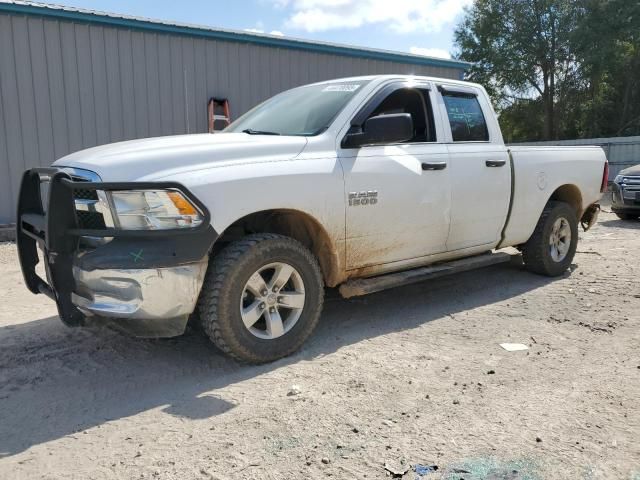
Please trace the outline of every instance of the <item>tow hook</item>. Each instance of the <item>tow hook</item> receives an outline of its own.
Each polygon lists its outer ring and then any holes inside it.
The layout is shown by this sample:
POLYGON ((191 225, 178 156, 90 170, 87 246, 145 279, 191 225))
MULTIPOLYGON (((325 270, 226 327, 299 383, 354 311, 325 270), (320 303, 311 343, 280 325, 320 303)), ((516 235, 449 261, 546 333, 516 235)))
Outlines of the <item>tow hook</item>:
POLYGON ((586 210, 583 215, 581 219, 581 225, 585 232, 589 230, 597 221, 599 213, 601 209, 599 204, 591 204, 586 210))

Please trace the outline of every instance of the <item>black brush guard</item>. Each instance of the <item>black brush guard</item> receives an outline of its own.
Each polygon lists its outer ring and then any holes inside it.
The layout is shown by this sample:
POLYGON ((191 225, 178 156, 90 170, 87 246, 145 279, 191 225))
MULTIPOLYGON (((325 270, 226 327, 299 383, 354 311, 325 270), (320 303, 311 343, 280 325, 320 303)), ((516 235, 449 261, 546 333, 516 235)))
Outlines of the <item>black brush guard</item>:
POLYGON ((111 242, 89 253, 90 260, 84 263, 94 268, 132 268, 128 251, 141 245, 150 250, 150 255, 143 265, 135 265, 134 268, 157 268, 196 261, 206 255, 217 236, 210 224, 210 215, 207 208, 182 185, 175 182, 96 182, 74 181, 66 172, 53 168, 34 168, 24 172, 18 201, 16 239, 20 264, 27 288, 34 294, 45 294, 56 302, 61 320, 68 326, 79 326, 84 324, 84 316, 71 301, 71 295, 75 288, 73 273, 74 261, 81 237, 114 237, 111 242), (93 229, 79 228, 74 199, 74 189, 97 191, 142 190, 177 190, 196 206, 203 215, 203 222, 196 227, 184 229, 160 230, 125 230, 114 228, 93 229), (36 266, 39 262, 37 247, 42 248, 47 280, 42 279, 36 272, 36 266), (41 183, 49 180, 48 198, 44 207, 41 192, 41 183))

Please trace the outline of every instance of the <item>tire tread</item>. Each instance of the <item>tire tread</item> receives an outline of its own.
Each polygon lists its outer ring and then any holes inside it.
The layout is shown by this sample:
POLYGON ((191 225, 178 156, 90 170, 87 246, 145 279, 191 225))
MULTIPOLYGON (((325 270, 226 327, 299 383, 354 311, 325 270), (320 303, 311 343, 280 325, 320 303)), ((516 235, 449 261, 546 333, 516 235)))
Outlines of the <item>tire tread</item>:
MULTIPOLYGON (((260 233, 250 235, 240 240, 231 243, 213 257, 206 275, 198 304, 198 308, 203 329, 217 348, 226 354, 239 361, 253 363, 264 363, 265 359, 258 356, 239 342, 227 337, 223 334, 222 319, 219 314, 220 303, 225 300, 221 297, 221 291, 233 268, 240 262, 242 257, 260 244, 267 241, 275 241, 286 244, 305 256, 315 273, 319 286, 323 288, 323 281, 318 262, 311 252, 296 240, 282 235, 270 233, 260 233)), ((308 328, 312 332, 319 320, 323 304, 323 297, 321 293, 318 305, 309 308, 315 308, 317 312, 308 328)), ((289 355, 299 349, 305 339, 303 339, 282 353, 282 357, 289 355)))
MULTIPOLYGON (((548 276, 557 276, 559 273, 551 271, 547 261, 548 240, 545 237, 545 230, 550 218, 559 207, 567 208, 571 208, 567 203, 555 201, 549 201, 545 207, 531 236, 522 248, 522 257, 526 268, 530 271, 537 274, 548 276)), ((577 241, 577 219, 575 217, 576 227, 572 229, 572 234, 576 234, 576 243, 577 241)), ((569 264, 572 261, 575 251, 567 253, 569 259, 569 264)), ((569 221, 573 220, 572 217, 569 221)))

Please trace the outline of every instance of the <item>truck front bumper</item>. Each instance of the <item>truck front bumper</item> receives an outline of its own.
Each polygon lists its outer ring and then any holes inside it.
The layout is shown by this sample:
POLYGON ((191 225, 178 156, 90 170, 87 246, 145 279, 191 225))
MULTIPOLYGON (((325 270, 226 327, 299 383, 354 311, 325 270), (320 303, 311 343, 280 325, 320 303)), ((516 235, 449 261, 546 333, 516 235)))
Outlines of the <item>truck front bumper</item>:
POLYGON ((179 335, 183 333, 190 314, 194 311, 207 267, 206 257, 202 262, 179 266, 150 269, 104 269, 88 271, 74 266, 73 273, 76 289, 71 294, 71 301, 86 317, 85 324, 95 323, 108 324, 135 336, 148 337, 169 337, 179 335))
POLYGON ((218 236, 211 226, 208 210, 182 186, 175 183, 114 183, 74 181, 67 173, 56 169, 32 169, 24 173, 18 204, 17 247, 25 284, 34 293, 43 293, 55 300, 61 320, 68 326, 106 324, 138 336, 167 337, 183 333, 190 314, 194 311, 207 268, 210 250, 218 236), (76 189, 86 196, 88 191, 128 190, 129 189, 177 189, 201 210, 204 220, 198 227, 169 230, 122 230, 100 224, 87 227, 76 209, 76 189), (46 280, 37 275, 35 266, 43 259, 46 280), (44 200, 40 189, 43 183, 47 184, 48 195, 44 200))
POLYGON ((612 188, 612 203, 611 207, 613 212, 622 214, 627 213, 632 214, 636 214, 640 213, 640 184, 638 183, 628 184, 630 185, 613 183, 612 188))

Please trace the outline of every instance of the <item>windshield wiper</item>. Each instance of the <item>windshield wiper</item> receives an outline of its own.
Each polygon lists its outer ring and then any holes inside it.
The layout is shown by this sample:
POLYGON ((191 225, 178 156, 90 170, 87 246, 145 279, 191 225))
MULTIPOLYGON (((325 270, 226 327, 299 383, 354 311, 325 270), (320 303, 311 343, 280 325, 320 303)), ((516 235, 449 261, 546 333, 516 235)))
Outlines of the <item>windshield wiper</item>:
POLYGON ((250 129, 251 128, 242 130, 242 133, 246 133, 252 135, 281 135, 280 133, 268 131, 265 131, 250 129))

